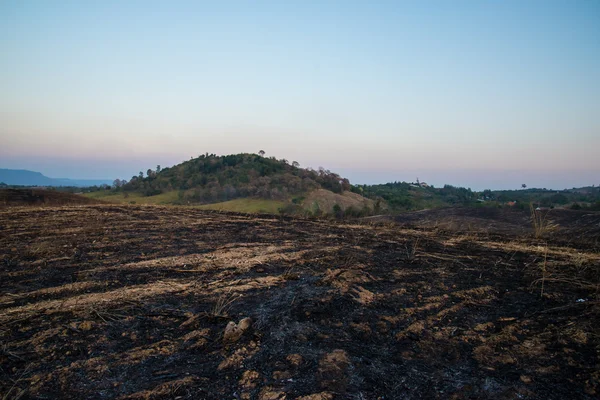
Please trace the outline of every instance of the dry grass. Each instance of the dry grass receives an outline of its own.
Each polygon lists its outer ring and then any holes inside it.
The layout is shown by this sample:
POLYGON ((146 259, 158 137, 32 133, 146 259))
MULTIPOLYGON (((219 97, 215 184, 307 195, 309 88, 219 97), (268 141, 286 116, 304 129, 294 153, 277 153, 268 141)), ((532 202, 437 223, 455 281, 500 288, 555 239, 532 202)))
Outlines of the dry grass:
POLYGON ((542 296, 543 298, 544 290, 544 286, 547 275, 548 268, 546 267, 548 266, 547 259, 548 250, 547 245, 544 254, 544 258, 543 262, 540 263, 540 268, 542 276, 541 279, 541 285, 540 296, 542 296))
POLYGON ((17 400, 22 398, 27 392, 27 388, 22 389, 17 386, 20 382, 25 381, 25 376, 29 369, 28 365, 21 373, 17 379, 13 380, 13 384, 7 392, 2 396, 1 400, 17 400))
POLYGON ((283 278, 286 280, 296 280, 300 279, 300 275, 298 273, 294 272, 294 266, 292 265, 286 269, 283 275, 283 278))
POLYGON ((577 252, 565 253, 564 249, 557 251, 546 245, 543 248, 540 246, 534 261, 528 264, 534 267, 532 273, 535 278, 532 280, 531 287, 540 286, 540 296, 551 295, 551 294, 568 290, 579 291, 585 291, 593 295, 598 299, 600 295, 600 264, 597 254, 577 252))
POLYGON ((547 218, 549 213, 549 211, 538 210, 530 203, 530 212, 534 234, 535 238, 540 238, 551 232, 555 231, 558 227, 558 224, 552 223, 554 222, 547 218))
POLYGON ((209 313, 208 316, 212 318, 228 318, 230 309, 239 296, 230 289, 219 296, 215 304, 209 313))
POLYGON ((363 197, 355 193, 349 192, 347 191, 342 194, 337 194, 325 189, 317 189, 308 194, 303 202, 303 207, 307 209, 311 209, 315 203, 318 204, 318 207, 324 214, 331 213, 333 208, 336 204, 340 206, 342 210, 352 207, 355 209, 360 210, 365 206, 372 210, 374 207, 374 201, 363 197))
POLYGON ((418 249, 420 238, 417 237, 415 240, 409 243, 405 244, 405 249, 408 262, 409 261, 413 261, 416 257, 418 249))

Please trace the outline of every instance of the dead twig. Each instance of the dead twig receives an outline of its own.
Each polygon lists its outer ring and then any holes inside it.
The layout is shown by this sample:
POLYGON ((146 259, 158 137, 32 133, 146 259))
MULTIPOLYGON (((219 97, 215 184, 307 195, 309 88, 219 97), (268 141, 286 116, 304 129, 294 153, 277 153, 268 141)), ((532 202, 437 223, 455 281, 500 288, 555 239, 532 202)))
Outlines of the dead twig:
MULTIPOLYGON (((536 312, 538 313, 536 314, 542 314, 556 312, 566 310, 571 308, 575 308, 581 306, 587 306, 591 305, 600 304, 600 301, 589 301, 585 302, 581 302, 569 304, 564 306, 556 307, 536 312)), ((532 314, 530 315, 535 315, 536 313, 532 314)))
POLYGON ((405 244, 405 249, 408 262, 409 261, 415 260, 420 238, 416 238, 413 242, 411 242, 410 246, 407 244, 405 244))
POLYGON ((127 318, 127 315, 112 313, 111 313, 104 311, 99 311, 95 309, 91 309, 91 313, 95 314, 97 316, 101 319, 106 323, 119 320, 120 319, 127 318))
POLYGON ((30 365, 29 365, 25 367, 25 368, 21 373, 17 379, 13 381, 13 384, 8 391, 2 396, 2 400, 8 400, 14 389, 15 390, 16 388, 16 393, 14 397, 11 399, 15 400, 19 399, 23 397, 27 390, 27 388, 23 389, 20 389, 16 387, 17 384, 23 380, 23 376, 27 373, 30 367, 30 365))

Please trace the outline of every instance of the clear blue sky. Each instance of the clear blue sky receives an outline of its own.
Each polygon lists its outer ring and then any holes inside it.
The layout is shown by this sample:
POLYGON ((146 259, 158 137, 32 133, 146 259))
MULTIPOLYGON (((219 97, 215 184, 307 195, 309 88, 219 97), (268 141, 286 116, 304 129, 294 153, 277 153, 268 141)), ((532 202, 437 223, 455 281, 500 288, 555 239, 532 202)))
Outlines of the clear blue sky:
POLYGON ((600 1, 326 1, 52 1, 0 0, 0 167, 34 169, 53 177, 90 178, 126 178, 159 164, 166 167, 206 152, 221 154, 266 151, 268 155, 299 161, 304 166, 323 166, 348 177, 354 184, 419 179, 438 185, 448 183, 478 188, 518 188, 522 182, 532 186, 560 188, 600 183, 600 1))

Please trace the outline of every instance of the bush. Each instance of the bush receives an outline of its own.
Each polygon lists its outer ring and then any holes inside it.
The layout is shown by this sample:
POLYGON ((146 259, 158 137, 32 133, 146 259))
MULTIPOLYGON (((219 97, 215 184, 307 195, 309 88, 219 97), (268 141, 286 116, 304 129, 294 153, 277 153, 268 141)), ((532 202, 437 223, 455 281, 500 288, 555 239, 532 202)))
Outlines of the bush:
POLYGON ((360 218, 365 217, 371 214, 371 210, 365 205, 361 210, 357 209, 352 206, 348 207, 344 212, 344 217, 347 218, 360 218))
POLYGON ((278 210, 281 215, 297 215, 302 213, 302 207, 296 204, 292 203, 288 203, 278 209, 278 210))
POLYGON ((342 219, 344 216, 344 212, 340 206, 340 205, 336 203, 333 207, 332 212, 333 210, 333 216, 337 219, 342 219))

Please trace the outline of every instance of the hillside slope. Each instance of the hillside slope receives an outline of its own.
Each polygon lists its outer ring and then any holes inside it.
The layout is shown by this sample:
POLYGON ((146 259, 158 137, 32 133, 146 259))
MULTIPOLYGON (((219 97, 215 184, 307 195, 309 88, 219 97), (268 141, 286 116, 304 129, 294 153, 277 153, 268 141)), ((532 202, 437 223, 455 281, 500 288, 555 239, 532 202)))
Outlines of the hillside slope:
POLYGON ((360 211, 364 209, 374 210, 375 206, 375 202, 360 195, 352 192, 334 193, 324 189, 317 189, 308 194, 302 203, 303 208, 314 213, 318 210, 323 213, 332 213, 334 209, 335 205, 337 205, 343 210, 347 210, 351 208, 357 211, 360 211))
POLYGON ((350 189, 349 181, 332 172, 322 169, 318 171, 300 168, 296 162, 289 164, 288 160, 263 157, 255 154, 242 154, 222 156, 206 154, 169 168, 153 170, 148 170, 145 177, 140 173, 119 189, 126 192, 138 192, 148 196, 176 190, 181 192, 180 202, 210 203, 248 197, 283 200, 292 195, 304 193, 315 189, 322 188, 339 193, 350 189))
POLYGON ((318 214, 330 214, 336 204, 343 210, 350 207, 357 211, 373 210, 374 202, 350 191, 351 187, 349 181, 330 171, 322 168, 318 170, 300 168, 298 163, 246 153, 234 155, 221 156, 206 154, 169 168, 152 170, 148 170, 145 176, 141 173, 109 192, 101 192, 89 193, 89 197, 102 198, 108 201, 142 204, 165 204, 198 205, 211 209, 253 212, 262 211, 271 212, 279 210, 286 212, 305 214, 314 209, 319 209, 318 214))

